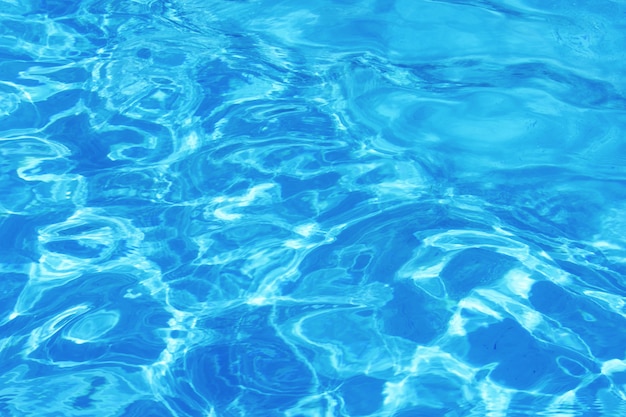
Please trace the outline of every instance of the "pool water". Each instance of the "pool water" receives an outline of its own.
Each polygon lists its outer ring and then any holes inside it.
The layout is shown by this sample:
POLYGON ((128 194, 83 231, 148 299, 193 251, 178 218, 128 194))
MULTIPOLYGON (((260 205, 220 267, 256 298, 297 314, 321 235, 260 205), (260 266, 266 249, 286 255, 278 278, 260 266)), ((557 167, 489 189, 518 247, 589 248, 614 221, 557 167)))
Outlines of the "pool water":
POLYGON ((626 1, 585 1, 535 0, 318 0, 311 2, 267 0, 83 0, 0 0, 0 417, 223 417, 626 416, 626 1))

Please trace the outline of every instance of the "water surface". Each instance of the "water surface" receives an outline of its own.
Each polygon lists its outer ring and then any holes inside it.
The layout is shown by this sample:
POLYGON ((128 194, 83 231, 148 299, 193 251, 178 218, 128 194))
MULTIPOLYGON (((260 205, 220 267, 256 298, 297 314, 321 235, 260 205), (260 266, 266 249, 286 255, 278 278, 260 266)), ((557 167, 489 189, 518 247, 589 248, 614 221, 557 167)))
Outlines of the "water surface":
POLYGON ((13 417, 134 416, 148 417, 291 416, 615 416, 626 414, 626 160, 626 55, 626 4, 622 1, 444 0, 238 1, 2 1, 0 7, 0 415, 13 417))

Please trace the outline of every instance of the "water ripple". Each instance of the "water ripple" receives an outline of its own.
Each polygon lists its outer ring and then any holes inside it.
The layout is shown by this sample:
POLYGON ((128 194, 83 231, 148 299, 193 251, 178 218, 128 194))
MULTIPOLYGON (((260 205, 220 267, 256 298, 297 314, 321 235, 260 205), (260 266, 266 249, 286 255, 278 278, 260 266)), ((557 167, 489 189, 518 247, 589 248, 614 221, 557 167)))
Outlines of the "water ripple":
POLYGON ((572 5, 568 2, 441 0, 326 0, 307 5, 268 1, 87 1, 3 2, 0 17, 0 233, 0 414, 10 416, 386 416, 623 415, 626 395, 623 328, 626 324, 625 153, 623 137, 625 112, 623 1, 572 5))

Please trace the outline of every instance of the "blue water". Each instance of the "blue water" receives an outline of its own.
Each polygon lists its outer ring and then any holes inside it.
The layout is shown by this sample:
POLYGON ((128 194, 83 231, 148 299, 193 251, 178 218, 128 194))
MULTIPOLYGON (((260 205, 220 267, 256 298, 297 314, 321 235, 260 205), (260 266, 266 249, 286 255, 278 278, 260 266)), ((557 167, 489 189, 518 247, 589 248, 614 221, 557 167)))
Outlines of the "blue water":
POLYGON ((622 0, 318 0, 312 1, 228 0, 0 0, 0 417, 128 417, 539 416, 626 416, 626 3, 622 0))

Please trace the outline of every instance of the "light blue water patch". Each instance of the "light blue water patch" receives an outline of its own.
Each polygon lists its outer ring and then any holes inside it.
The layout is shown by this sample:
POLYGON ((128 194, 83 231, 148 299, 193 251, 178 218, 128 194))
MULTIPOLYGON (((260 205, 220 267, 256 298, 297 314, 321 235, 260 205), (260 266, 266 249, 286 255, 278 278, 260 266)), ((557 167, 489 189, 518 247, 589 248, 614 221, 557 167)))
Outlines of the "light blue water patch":
POLYGON ((514 416, 626 416, 626 160, 625 3, 516 0, 323 0, 308 4, 290 1, 0 1, 0 415, 10 417, 139 416, 143 417, 514 416))

